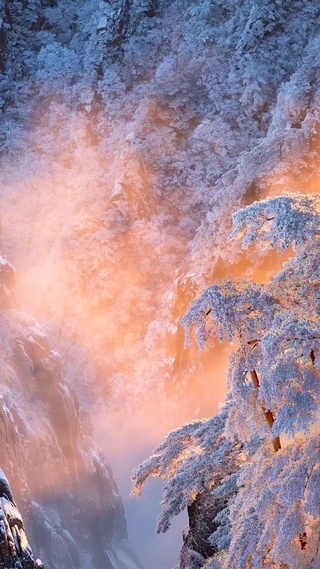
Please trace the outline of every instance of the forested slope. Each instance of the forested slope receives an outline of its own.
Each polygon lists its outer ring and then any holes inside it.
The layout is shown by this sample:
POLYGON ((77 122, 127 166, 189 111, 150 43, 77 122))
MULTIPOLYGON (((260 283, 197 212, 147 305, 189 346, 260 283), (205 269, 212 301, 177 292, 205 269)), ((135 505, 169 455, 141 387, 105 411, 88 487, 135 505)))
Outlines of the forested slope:
POLYGON ((145 391, 146 384, 157 384, 170 375, 175 357, 177 372, 182 341, 173 337, 176 323, 199 287, 213 278, 216 270, 226 272, 225 261, 237 256, 226 241, 231 210, 284 187, 311 188, 317 180, 318 160, 318 2, 233 2, 138 1, 100 2, 4 2, 2 97, 2 156, 1 183, 5 246, 21 276, 21 294, 37 314, 53 317, 56 329, 81 330, 81 345, 95 355, 96 370, 88 370, 88 382, 97 373, 123 395, 145 391), (188 283, 183 277, 192 271, 188 283))

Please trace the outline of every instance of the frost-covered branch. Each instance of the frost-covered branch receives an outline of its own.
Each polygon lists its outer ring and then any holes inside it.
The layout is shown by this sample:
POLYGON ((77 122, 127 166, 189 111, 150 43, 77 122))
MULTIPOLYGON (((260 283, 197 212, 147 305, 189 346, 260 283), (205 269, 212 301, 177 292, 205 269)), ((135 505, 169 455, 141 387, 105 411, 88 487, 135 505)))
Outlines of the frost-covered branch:
POLYGON ((227 337, 229 343, 237 336, 248 342, 261 335, 261 330, 265 329, 270 324, 273 315, 278 308, 278 300, 272 296, 265 286, 245 281, 235 281, 228 279, 210 287, 195 301, 191 305, 188 312, 181 321, 186 331, 186 345, 190 343, 190 332, 195 332, 197 336, 200 350, 204 348, 209 339, 216 334, 221 342, 227 337))
POLYGON ((207 489, 219 484, 237 469, 236 457, 239 452, 239 445, 229 440, 224 436, 225 424, 230 404, 224 407, 219 414, 211 419, 191 422, 176 430, 172 431, 161 445, 157 447, 151 457, 142 463, 132 474, 133 487, 132 494, 140 497, 144 483, 149 476, 160 477, 166 480, 164 487, 162 506, 163 510, 158 519, 158 532, 164 532, 169 528, 172 517, 178 514, 185 508, 193 503, 197 496, 207 489))
POLYGON ((256 202, 249 206, 236 212, 233 216, 234 228, 230 238, 242 238, 243 249, 257 241, 265 248, 277 248, 282 251, 290 246, 301 247, 308 241, 320 236, 320 196, 316 194, 294 194, 286 193, 280 196, 256 202))
POLYGON ((319 554, 314 559, 318 548, 320 527, 320 478, 319 457, 320 443, 318 434, 305 441, 300 440, 292 443, 275 455, 265 447, 261 447, 252 461, 243 467, 239 480, 239 492, 230 510, 233 537, 224 567, 224 569, 235 569, 260 568, 267 562, 278 567, 283 565, 292 569, 305 569, 318 566, 310 564, 312 559, 319 564, 319 554))
POLYGON ((239 436, 244 440, 248 439, 259 425, 264 437, 268 435, 261 423, 261 409, 274 437, 274 447, 277 439, 282 433, 292 435, 300 430, 306 430, 317 418, 320 401, 320 367, 320 325, 319 320, 320 294, 320 251, 318 238, 320 226, 319 195, 286 194, 282 196, 253 204, 236 214, 234 235, 246 229, 245 244, 256 239, 267 240, 273 246, 277 245, 283 248, 291 243, 299 246, 297 256, 286 264, 281 272, 267 285, 229 279, 208 288, 191 306, 182 323, 186 330, 186 343, 190 342, 190 336, 193 331, 197 335, 200 348, 210 345, 211 338, 217 335, 222 342, 226 336, 229 341, 237 340, 238 348, 230 362, 228 386, 237 404, 231 411, 232 421, 226 421, 233 434, 238 429, 239 436))

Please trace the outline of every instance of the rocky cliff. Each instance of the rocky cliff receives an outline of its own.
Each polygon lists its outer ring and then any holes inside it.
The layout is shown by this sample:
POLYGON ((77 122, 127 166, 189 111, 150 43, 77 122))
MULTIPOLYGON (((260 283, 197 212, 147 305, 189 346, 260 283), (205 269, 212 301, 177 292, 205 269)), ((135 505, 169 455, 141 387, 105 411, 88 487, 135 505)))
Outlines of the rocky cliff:
POLYGON ((2 569, 43 569, 43 564, 39 559, 35 560, 28 542, 23 521, 20 513, 15 504, 9 482, 1 468, 0 471, 0 564, 2 569))
MULTIPOLYGON (((15 496, 26 522, 29 539, 36 554, 43 560, 45 567, 53 569, 77 569, 81 567, 113 569, 142 568, 128 540, 123 507, 111 469, 91 438, 89 417, 82 411, 77 395, 70 385, 63 371, 63 363, 58 353, 52 350, 45 332, 33 318, 17 309, 14 292, 14 269, 1 257, 0 264, 0 361, 1 370, 0 391, 0 433, 1 465, 11 481, 15 496)), ((12 524, 22 528, 22 521, 10 503, 11 494, 2 502, 0 518, 17 520, 12 524)))

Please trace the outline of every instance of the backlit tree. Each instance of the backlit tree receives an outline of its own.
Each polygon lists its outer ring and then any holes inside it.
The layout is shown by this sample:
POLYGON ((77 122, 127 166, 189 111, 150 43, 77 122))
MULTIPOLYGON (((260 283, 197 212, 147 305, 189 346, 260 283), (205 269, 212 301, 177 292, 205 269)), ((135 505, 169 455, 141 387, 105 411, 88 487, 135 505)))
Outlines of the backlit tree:
MULTIPOLYGON (((241 238, 244 248, 258 241, 263 248, 277 248, 282 251, 292 246, 295 255, 267 285, 229 278, 210 287, 192 304, 182 323, 186 331, 187 345, 195 333, 201 350, 211 345, 215 336, 233 343, 234 350, 230 360, 228 379, 228 404, 224 411, 225 420, 219 440, 209 420, 207 427, 215 442, 209 437, 203 440, 200 454, 206 475, 198 467, 198 458, 193 457, 194 470, 184 470, 183 486, 179 481, 180 471, 186 467, 193 449, 192 424, 184 427, 184 433, 189 435, 189 444, 184 444, 177 471, 175 446, 179 430, 172 433, 151 459, 140 466, 134 477, 141 485, 149 474, 166 477, 164 508, 168 506, 166 495, 174 490, 175 499, 183 506, 191 503, 196 495, 185 491, 192 488, 199 494, 212 486, 212 476, 219 467, 223 470, 230 461, 230 455, 222 450, 230 443, 245 460, 234 460, 238 488, 228 504, 228 552, 214 561, 224 569, 297 568, 315 569, 319 567, 320 521, 319 483, 320 437, 318 430, 320 395, 320 324, 319 320, 320 286, 320 254, 319 247, 320 225, 320 197, 316 194, 307 195, 286 193, 279 197, 257 202, 233 215, 234 228, 231 238, 241 238), (165 469, 159 467, 159 451, 165 448, 167 460, 165 469)), ((213 482, 223 486, 228 477, 213 482)))

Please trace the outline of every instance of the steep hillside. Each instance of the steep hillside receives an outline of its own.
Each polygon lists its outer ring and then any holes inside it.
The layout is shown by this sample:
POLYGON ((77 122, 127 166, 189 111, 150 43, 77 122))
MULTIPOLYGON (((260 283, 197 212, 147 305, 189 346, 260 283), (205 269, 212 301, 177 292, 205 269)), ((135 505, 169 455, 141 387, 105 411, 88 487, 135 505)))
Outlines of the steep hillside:
POLYGON ((0 427, 1 463, 4 470, 10 478, 16 499, 26 521, 28 536, 34 550, 49 569, 60 569, 65 566, 71 569, 104 567, 111 569, 142 568, 128 540, 123 507, 111 469, 93 442, 89 417, 82 409, 76 394, 65 375, 60 355, 51 349, 45 332, 35 319, 17 310, 14 292, 14 272, 12 267, 1 257, 0 284, 0 350, 1 372, 0 395, 0 427))

